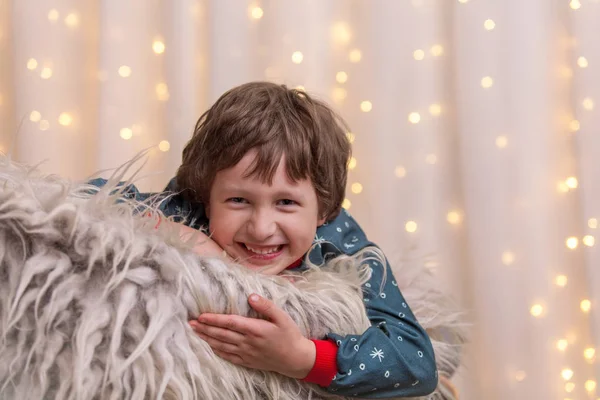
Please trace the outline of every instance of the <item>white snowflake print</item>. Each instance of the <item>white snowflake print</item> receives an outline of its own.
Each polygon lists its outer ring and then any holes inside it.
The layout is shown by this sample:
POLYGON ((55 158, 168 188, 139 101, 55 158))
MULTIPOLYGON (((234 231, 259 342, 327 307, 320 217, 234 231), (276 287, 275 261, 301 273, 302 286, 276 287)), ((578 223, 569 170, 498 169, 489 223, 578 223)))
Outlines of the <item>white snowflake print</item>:
POLYGON ((397 383, 393 386, 396 388, 400 386, 400 385, 401 384, 397 383))
POLYGON ((351 375, 352 374, 352 370, 350 369, 349 368, 348 373, 347 375, 351 375))
POLYGON ((412 386, 416 386, 419 382, 418 380, 416 381, 412 384, 412 386))
POLYGON ((366 283, 365 286, 369 288, 371 287, 371 284, 370 283, 366 283))
POLYGON ((349 340, 353 341, 357 341, 357 339, 356 338, 352 338, 349 340))
POLYGON ((403 338, 400 336, 399 336, 396 338, 400 341, 403 341, 403 338))
POLYGON ((418 353, 417 353, 420 358, 424 357, 423 356, 423 352, 422 351, 418 351, 418 353))
POLYGON ((354 348, 355 351, 358 351, 359 349, 359 345, 355 345, 354 348))
POLYGON ((382 360, 384 357, 384 352, 381 350, 374 347, 374 349, 370 354, 373 359, 376 357, 378 357, 379 361, 382 362, 382 360))
POLYGON ((368 298, 364 298, 363 301, 365 302, 369 302, 369 299, 368 298))
POLYGON ((389 378, 390 374, 390 373, 387 369, 384 375, 386 377, 384 378, 389 378))
POLYGON ((396 281, 392 281, 392 285, 396 287, 398 286, 397 282, 396 281))
POLYGON ((349 249, 355 247, 355 245, 353 244, 345 243, 343 244, 346 249, 349 249))
POLYGON ((314 242, 320 249, 322 243, 325 242, 325 238, 324 240, 323 236, 319 236, 317 233, 315 236, 314 242))
POLYGON ((336 344, 337 344, 338 347, 341 346, 342 343, 341 340, 337 340, 336 344))
POLYGON ((348 222, 345 222, 346 229, 347 228, 351 227, 350 226, 348 222))
POLYGON ((337 232, 342 232, 342 229, 339 227, 336 228, 337 232))
POLYGON ((354 236, 351 241, 353 242, 351 243, 355 243, 359 241, 359 239, 355 236, 354 236))
POLYGON ((398 314, 400 318, 405 318, 406 315, 403 313, 401 312, 398 314))
POLYGON ((365 370, 365 364, 363 363, 362 362, 359 366, 359 367, 361 370, 365 370))
POLYGON ((407 304, 404 302, 403 301, 402 306, 403 308, 407 308, 407 304))
POLYGON ((380 296, 383 300, 384 299, 386 298, 386 294, 382 292, 381 294, 380 292, 380 296))

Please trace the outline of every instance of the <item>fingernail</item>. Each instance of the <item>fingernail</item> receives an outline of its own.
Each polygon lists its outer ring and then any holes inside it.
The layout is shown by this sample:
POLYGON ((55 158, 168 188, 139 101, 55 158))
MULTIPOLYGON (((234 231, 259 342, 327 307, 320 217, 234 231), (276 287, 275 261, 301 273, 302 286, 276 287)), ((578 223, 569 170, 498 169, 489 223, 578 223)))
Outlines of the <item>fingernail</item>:
POLYGON ((250 301, 254 302, 258 302, 259 300, 259 296, 255 294, 252 294, 250 297, 250 301))

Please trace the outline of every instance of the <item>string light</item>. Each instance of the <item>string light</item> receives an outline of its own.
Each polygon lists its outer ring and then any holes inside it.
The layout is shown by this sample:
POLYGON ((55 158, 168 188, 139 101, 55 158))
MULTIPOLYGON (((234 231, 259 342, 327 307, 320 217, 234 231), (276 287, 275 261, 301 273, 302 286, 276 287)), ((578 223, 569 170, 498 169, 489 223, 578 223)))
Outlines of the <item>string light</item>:
POLYGON ((165 50, 165 45, 163 41, 158 39, 153 41, 152 48, 155 54, 163 54, 165 50))
POLYGON ((587 58, 583 56, 579 56, 577 60, 577 65, 581 68, 587 68, 589 64, 587 58))
POLYGON ((417 223, 414 221, 407 221, 405 225, 405 230, 410 233, 412 233, 416 232, 417 228, 417 223))
POLYGON ((586 391, 591 392, 595 391, 596 387, 596 381, 592 380, 587 380, 584 385, 586 390, 586 391))
POLYGON ((572 176, 570 177, 568 177, 565 181, 565 183, 569 189, 576 189, 578 186, 578 181, 576 177, 572 176))
POLYGON ((347 132, 346 135, 347 138, 350 143, 353 143, 355 139, 355 135, 353 133, 349 132, 347 132))
POLYGON ((347 210, 350 209, 351 205, 351 201, 349 199, 345 198, 342 203, 342 207, 347 210))
POLYGON ((587 299, 585 299, 581 301, 580 306, 581 310, 585 313, 587 313, 590 311, 591 307, 591 301, 587 299))
POLYGON ((70 126, 73 120, 72 116, 68 113, 66 112, 64 112, 60 114, 58 120, 59 124, 63 126, 70 126))
POLYGON ((360 105, 361 111, 366 112, 370 112, 372 109, 372 103, 369 101, 362 101, 360 105))
POLYGON ((464 4, 468 2, 470 0, 458 0, 459 3, 464 4))
POLYGON ((351 39, 351 35, 349 27, 346 22, 337 22, 332 26, 331 31, 331 35, 334 43, 340 45, 345 45, 349 43, 351 39))
POLYGON ((487 19, 484 23, 484 28, 489 31, 490 31, 494 29, 496 24, 495 23, 493 20, 489 19, 487 19))
POLYGON ((126 78, 130 76, 132 72, 131 68, 129 66, 125 65, 121 66, 120 66, 118 70, 118 74, 122 77, 126 78))
POLYGON ((567 382, 565 385, 565 391, 568 393, 572 393, 575 388, 575 383, 571 382, 567 382))
POLYGON ((481 86, 486 89, 491 88, 493 85, 493 79, 489 76, 487 76, 481 79, 481 86))
POLYGON ((360 183, 356 182, 358 183, 353 183, 351 186, 351 191, 355 194, 359 194, 362 192, 363 188, 363 187, 360 183))
POLYGON ((581 6, 581 4, 579 0, 571 0, 569 6, 570 4, 571 9, 576 10, 578 10, 581 6))
POLYGON ((27 68, 30 70, 34 70, 37 68, 38 64, 37 60, 34 58, 30 58, 27 62, 27 68))
POLYGON ((55 9, 53 9, 49 11, 48 16, 48 20, 54 23, 55 22, 58 20, 59 16, 60 16, 58 11, 55 9))
POLYGON ((70 13, 65 17, 64 21, 67 26, 71 28, 76 28, 78 25, 79 27, 79 16, 75 13, 70 13))
POLYGON ((595 349, 590 347, 591 348, 586 348, 584 351, 584 358, 587 360, 593 360, 595 356, 595 349))
POLYGON ((408 117, 408 121, 413 124, 416 124, 420 122, 421 118, 420 114, 417 112, 411 112, 408 117))
POLYGON ((251 9, 250 14, 253 19, 259 19, 263 17, 264 13, 261 7, 251 7, 251 9))
POLYGON ((555 278, 554 282, 557 286, 561 287, 565 287, 567 285, 568 281, 568 280, 567 276, 563 275, 559 275, 555 278))
POLYGON ((30 121, 35 122, 39 122, 41 119, 41 113, 36 110, 32 110, 30 114, 30 121))
POLYGON ((544 309, 542 305, 540 304, 534 304, 530 309, 530 311, 531 315, 537 318, 543 315, 544 309))
POLYGON ((302 85, 298 85, 294 88, 297 90, 301 92, 306 92, 306 88, 302 85))
POLYGON ((569 125, 569 129, 571 132, 575 132, 579 131, 580 127, 580 123, 579 121, 574 119, 575 120, 570 121, 569 125))
POLYGON ((595 218, 590 218, 588 221, 588 227, 592 229, 596 229, 598 225, 598 220, 595 218))
POLYGON ((362 58, 362 54, 360 50, 358 49, 352 49, 349 54, 349 58, 350 62, 355 63, 356 63, 360 62, 362 58))
POLYGON ((41 72, 39 76, 43 79, 48 79, 52 77, 53 73, 52 69, 48 67, 44 67, 41 72))
POLYGON ((437 57, 441 56, 443 53, 443 48, 441 45, 437 44, 433 46, 432 46, 430 50, 430 53, 433 55, 431 56, 437 57))
POLYGON ((442 110, 440 105, 436 103, 429 105, 429 111, 432 116, 438 116, 440 115, 442 110))
POLYGON ((498 136, 495 141, 496 146, 501 149, 506 148, 507 144, 508 141, 506 136, 498 136))
POLYGON ((132 138, 133 132, 132 134, 132 129, 128 128, 122 128, 120 131, 120 137, 125 140, 128 140, 132 138))
POLYGON ((560 339, 559 341, 558 339, 556 346, 559 351, 563 352, 567 349, 568 345, 568 341, 565 339, 560 339))
POLYGON ((588 97, 583 100, 582 104, 584 108, 585 109, 589 111, 593 110, 594 106, 594 103, 592 99, 588 97))
POLYGON ((568 368, 564 368, 561 372, 561 375, 564 380, 567 381, 571 380, 574 374, 572 370, 568 368))
POLYGON ((566 239, 566 245, 569 249, 573 250, 577 248, 578 246, 578 242, 579 242, 577 237, 570 237, 566 239))
POLYGON ((155 88, 155 90, 158 100, 162 101, 166 101, 168 100, 170 96, 167 84, 165 83, 158 83, 155 88))
POLYGON ((394 171, 395 176, 399 178, 402 178, 406 176, 406 169, 402 166, 397 166, 394 171))
POLYGON ((413 52, 413 58, 418 61, 420 61, 424 59, 425 53, 422 49, 418 49, 413 52))
POLYGON ((296 64, 300 64, 303 60, 303 56, 302 52, 298 51, 295 51, 292 55, 292 62, 296 64))
POLYGON ((166 152, 169 151, 170 147, 170 143, 166 140, 164 140, 160 142, 158 146, 160 151, 166 152))
POLYGON ((455 225, 460 223, 462 220, 462 216, 460 212, 456 211, 450 211, 447 215, 447 221, 451 224, 455 225))
POLYGON ((41 120, 39 123, 39 129, 43 131, 44 131, 48 130, 50 126, 49 121, 45 120, 41 120))
POLYGON ((583 244, 589 247, 593 247, 595 243, 595 239, 594 236, 589 235, 585 235, 582 240, 583 244))
POLYGON ((341 71, 336 74, 336 81, 341 84, 346 83, 348 76, 346 72, 342 71, 341 71))
POLYGON ((356 158, 352 157, 351 156, 349 163, 348 162, 348 167, 351 171, 352 170, 356 167, 357 163, 357 162, 356 158))
POLYGON ((505 251, 502 255, 502 263, 507 266, 511 265, 514 263, 515 259, 515 255, 513 252, 509 251, 505 251))

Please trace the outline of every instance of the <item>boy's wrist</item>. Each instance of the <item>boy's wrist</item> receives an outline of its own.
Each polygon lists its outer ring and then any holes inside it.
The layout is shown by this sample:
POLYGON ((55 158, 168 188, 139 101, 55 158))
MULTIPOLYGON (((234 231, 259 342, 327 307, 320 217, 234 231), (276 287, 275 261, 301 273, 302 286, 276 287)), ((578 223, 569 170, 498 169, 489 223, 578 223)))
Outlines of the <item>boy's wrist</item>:
POLYGON ((302 379, 306 377, 310 372, 312 370, 315 363, 316 355, 316 347, 314 343, 310 339, 304 338, 297 346, 295 361, 293 367, 294 369, 287 374, 286 375, 295 379, 302 379))

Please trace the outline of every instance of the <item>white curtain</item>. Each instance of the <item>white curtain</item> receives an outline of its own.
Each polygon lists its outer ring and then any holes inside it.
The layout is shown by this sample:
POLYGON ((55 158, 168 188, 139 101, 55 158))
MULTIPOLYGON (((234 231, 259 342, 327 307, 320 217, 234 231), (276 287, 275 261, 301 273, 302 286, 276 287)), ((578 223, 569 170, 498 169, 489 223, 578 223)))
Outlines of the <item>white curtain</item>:
POLYGON ((116 167, 141 150, 153 146, 140 188, 160 190, 174 173, 197 118, 225 90, 250 80, 268 80, 299 86, 331 103, 352 126, 353 154, 346 206, 395 264, 407 259, 424 260, 459 301, 472 325, 472 340, 465 352, 465 365, 456 380, 464 400, 596 399, 599 372, 594 349, 600 342, 600 261, 594 241, 600 210, 600 44, 599 40, 600 2, 596 0, 0 0, 0 147, 20 162, 42 163, 42 170, 80 180, 99 170, 116 167))

